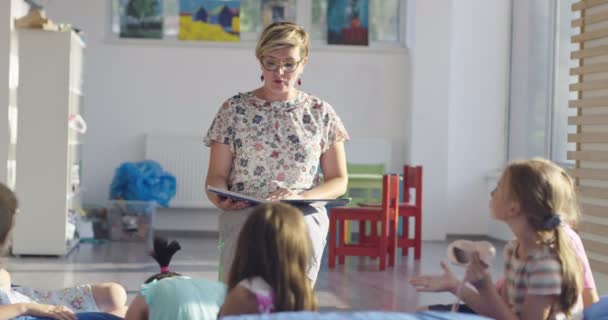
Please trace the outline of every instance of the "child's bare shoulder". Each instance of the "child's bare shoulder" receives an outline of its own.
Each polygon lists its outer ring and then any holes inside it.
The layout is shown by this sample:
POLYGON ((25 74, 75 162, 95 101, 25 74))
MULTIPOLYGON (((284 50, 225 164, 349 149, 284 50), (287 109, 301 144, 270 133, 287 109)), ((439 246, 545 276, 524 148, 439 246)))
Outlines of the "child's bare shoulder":
POLYGON ((249 314, 258 312, 258 308, 257 301, 255 294, 246 288, 240 285, 236 285, 233 289, 229 291, 226 297, 224 304, 219 314, 223 316, 228 315, 249 314))
POLYGON ((6 269, 2 268, 0 268, 0 288, 9 290, 11 287, 11 279, 10 275, 6 269))

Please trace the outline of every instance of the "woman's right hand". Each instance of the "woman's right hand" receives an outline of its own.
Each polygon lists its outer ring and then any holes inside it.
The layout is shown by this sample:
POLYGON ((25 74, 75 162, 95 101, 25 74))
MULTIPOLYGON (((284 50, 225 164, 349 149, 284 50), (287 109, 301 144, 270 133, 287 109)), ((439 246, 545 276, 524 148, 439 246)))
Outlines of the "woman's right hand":
MULTIPOLYGON (((205 186, 212 186, 224 189, 228 189, 228 182, 230 174, 232 170, 232 163, 234 156, 228 145, 216 142, 211 145, 209 168, 205 182, 205 186)), ((227 211, 241 210, 252 205, 250 203, 241 201, 233 201, 225 197, 220 197, 219 195, 206 191, 208 197, 214 205, 220 209, 227 211)))
POLYGON ((77 320, 75 313, 70 309, 64 306, 58 305, 41 304, 33 303, 27 303, 26 306, 26 314, 29 315, 39 317, 46 317, 54 319, 63 320, 77 320))
POLYGON ((444 292, 446 291, 455 292, 460 284, 460 282, 454 273, 450 269, 443 260, 440 264, 444 272, 442 275, 432 276, 424 275, 412 278, 409 282, 415 287, 417 291, 430 292, 444 292))

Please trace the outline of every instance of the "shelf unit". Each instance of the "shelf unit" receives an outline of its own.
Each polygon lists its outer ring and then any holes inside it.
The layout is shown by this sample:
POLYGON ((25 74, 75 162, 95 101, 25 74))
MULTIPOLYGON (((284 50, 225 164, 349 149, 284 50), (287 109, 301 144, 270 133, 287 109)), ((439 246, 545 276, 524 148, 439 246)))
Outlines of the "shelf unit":
POLYGON ((16 150, 17 102, 18 74, 19 59, 18 54, 17 32, 14 26, 14 19, 26 15, 30 7, 22 0, 10 0, 6 1, 0 1, 0 21, 4 23, 5 28, 0 28, 0 74, 4 75, 0 80, 0 111, 4 114, 0 119, 0 163, 3 165, 0 168, 0 182, 6 184, 9 188, 13 189, 15 185, 15 179, 16 163, 15 158, 16 150))
POLYGON ((80 133, 70 127, 70 117, 81 114, 82 102, 82 72, 84 43, 75 32, 60 32, 26 29, 18 30, 19 48, 19 66, 20 83, 17 92, 18 105, 16 157, 18 168, 16 172, 15 190, 20 201, 20 213, 17 217, 13 238, 12 253, 18 255, 55 255, 60 256, 68 254, 78 242, 75 226, 75 216, 80 207, 80 187, 82 138, 80 133))

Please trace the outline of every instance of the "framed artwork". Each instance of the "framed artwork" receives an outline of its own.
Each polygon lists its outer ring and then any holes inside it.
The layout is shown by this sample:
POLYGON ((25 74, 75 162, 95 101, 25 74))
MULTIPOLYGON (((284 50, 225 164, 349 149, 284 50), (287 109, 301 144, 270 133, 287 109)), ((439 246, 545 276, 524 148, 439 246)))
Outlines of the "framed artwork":
POLYGON ((369 43, 369 34, 368 30, 369 22, 369 4, 368 0, 328 0, 327 15, 327 20, 328 32, 327 36, 328 44, 361 45, 367 46, 369 43))
POLYGON ((296 16, 295 4, 296 5, 294 0, 261 0, 261 24, 263 29, 272 23, 277 22, 288 21, 295 22, 296 16))
POLYGON ((180 7, 178 40, 193 40, 233 42, 238 42, 240 39, 240 0, 179 0, 180 7))
POLYGON ((120 0, 120 35, 121 38, 146 38, 159 39, 163 37, 163 14, 161 0, 120 0))

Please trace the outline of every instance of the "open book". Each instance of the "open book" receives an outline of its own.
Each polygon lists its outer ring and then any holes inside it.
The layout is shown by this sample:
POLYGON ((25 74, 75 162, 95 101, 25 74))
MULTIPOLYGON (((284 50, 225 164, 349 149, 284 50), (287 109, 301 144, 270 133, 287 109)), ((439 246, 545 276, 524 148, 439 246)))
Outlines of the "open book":
MULTIPOLYGON (((279 201, 294 205, 311 205, 315 206, 319 205, 323 206, 327 205, 334 206, 344 206, 350 203, 351 198, 340 198, 336 199, 284 199, 279 201)), ((208 186, 207 190, 220 196, 221 197, 229 198, 236 201, 244 201, 252 204, 269 203, 273 201, 249 196, 235 192, 230 191, 222 188, 217 188, 212 186, 208 186)))

